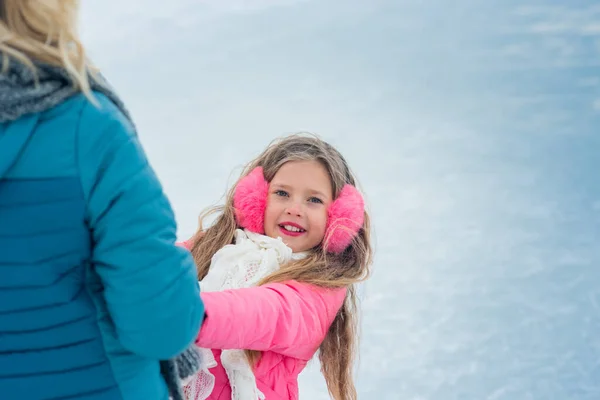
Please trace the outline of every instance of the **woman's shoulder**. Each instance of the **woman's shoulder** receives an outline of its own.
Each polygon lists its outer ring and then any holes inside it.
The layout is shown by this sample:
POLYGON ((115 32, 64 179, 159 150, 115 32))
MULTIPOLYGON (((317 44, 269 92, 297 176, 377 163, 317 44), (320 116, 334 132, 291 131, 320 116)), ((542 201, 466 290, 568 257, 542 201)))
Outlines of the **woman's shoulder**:
POLYGON ((77 95, 73 100, 75 104, 81 103, 80 123, 83 125, 100 126, 119 126, 124 131, 131 135, 135 135, 134 129, 132 123, 116 104, 101 92, 93 91, 92 95, 97 104, 94 104, 86 97, 82 94, 77 95))
POLYGON ((126 117, 120 110, 107 96, 100 92, 93 91, 92 96, 97 104, 92 103, 89 98, 82 93, 78 93, 68 98, 59 104, 41 114, 41 120, 49 120, 59 116, 72 115, 78 116, 84 118, 95 120, 94 122, 98 122, 98 120, 106 120, 127 121, 126 117))

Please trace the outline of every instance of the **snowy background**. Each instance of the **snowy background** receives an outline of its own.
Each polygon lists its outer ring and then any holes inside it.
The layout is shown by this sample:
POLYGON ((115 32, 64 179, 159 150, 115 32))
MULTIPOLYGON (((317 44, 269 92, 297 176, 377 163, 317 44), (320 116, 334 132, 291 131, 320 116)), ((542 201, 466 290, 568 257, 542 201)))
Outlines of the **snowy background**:
MULTIPOLYGON (((376 233, 376 260, 374 278, 362 289, 364 314, 361 359, 357 380, 360 399, 451 400, 537 400, 600 399, 600 54, 600 4, 592 0, 441 0, 245 0, 84 0, 81 31, 94 59, 121 93, 135 116, 143 143, 175 207, 182 239, 194 233, 199 210, 218 201, 241 167, 277 136, 301 130, 315 132, 337 146, 347 157, 367 194, 376 233)), ((316 362, 301 377, 301 400, 329 399, 316 362)))

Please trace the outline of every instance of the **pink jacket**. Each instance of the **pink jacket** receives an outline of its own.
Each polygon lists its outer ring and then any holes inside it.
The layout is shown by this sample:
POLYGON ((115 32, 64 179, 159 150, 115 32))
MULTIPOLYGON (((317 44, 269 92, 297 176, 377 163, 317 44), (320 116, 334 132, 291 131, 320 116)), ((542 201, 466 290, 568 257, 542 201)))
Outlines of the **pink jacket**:
MULTIPOLYGON (((258 388, 265 396, 267 400, 295 400, 299 399, 298 388, 298 376, 318 349, 345 298, 346 289, 326 289, 294 281, 274 283, 256 287, 218 292, 201 293, 206 312, 206 317, 195 343, 200 347, 213 349, 215 360, 219 362, 221 349, 248 349, 262 351, 262 355, 255 369, 255 375, 258 388)), ((215 388, 207 400, 231 400, 231 390, 225 371, 220 364, 211 370, 215 378, 215 388)))

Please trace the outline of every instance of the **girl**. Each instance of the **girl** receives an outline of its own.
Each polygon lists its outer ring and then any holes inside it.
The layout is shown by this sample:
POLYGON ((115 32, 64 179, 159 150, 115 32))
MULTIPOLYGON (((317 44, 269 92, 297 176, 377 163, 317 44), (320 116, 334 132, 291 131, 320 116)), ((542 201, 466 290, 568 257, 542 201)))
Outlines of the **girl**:
MULTIPOLYGON (((76 32, 77 2, 72 0, 0 0, 0 399, 168 400, 169 379, 176 379, 176 366, 190 367, 195 358, 160 363, 193 345, 204 315, 192 255, 175 245, 176 226, 171 206, 138 140, 136 131, 122 102, 101 77, 94 72, 76 32)), ((182 388, 177 380, 170 387, 182 388)))
POLYGON ((330 395, 336 400, 351 400, 357 397, 352 375, 352 367, 356 352, 357 319, 355 285, 368 277, 371 261, 370 228, 362 197, 355 187, 355 179, 342 155, 329 144, 313 136, 295 135, 274 142, 256 159, 247 166, 242 177, 227 196, 225 206, 206 211, 201 218, 199 232, 184 245, 190 249, 195 259, 203 290, 201 295, 208 314, 195 343, 201 348, 211 349, 208 366, 184 387, 188 399, 218 400, 241 399, 298 400, 298 376, 317 350, 330 395), (202 218, 221 211, 212 227, 202 230, 202 218))

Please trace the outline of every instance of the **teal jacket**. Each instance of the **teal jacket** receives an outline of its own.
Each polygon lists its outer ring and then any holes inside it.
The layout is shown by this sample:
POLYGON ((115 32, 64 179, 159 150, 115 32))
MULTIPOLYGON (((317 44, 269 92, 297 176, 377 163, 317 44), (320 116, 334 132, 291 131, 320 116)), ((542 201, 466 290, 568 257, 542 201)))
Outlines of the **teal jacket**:
POLYGON ((22 399, 167 400, 168 392, 159 370, 159 360, 174 357, 193 342, 200 328, 204 313, 193 260, 186 249, 175 246, 176 226, 172 210, 128 120, 104 95, 94 93, 101 106, 97 107, 80 94, 46 112, 25 116, 13 122, 0 123, 0 398, 4 400, 22 399))

